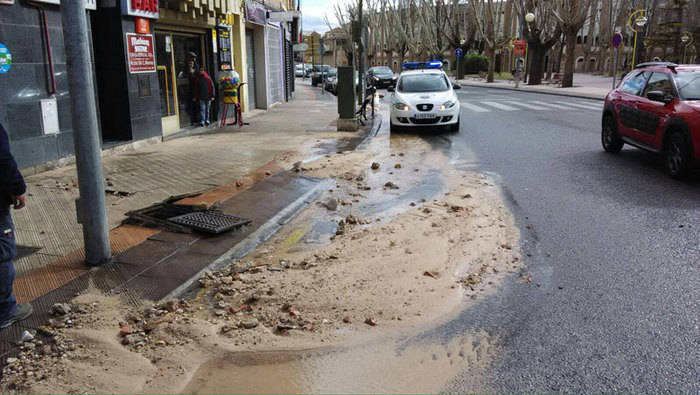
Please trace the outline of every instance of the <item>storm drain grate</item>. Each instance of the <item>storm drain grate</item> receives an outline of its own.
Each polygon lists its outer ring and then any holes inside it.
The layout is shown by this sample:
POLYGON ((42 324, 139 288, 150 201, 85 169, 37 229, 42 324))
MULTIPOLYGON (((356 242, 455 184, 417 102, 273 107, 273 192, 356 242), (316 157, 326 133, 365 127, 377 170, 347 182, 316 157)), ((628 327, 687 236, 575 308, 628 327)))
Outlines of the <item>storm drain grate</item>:
POLYGON ((208 210, 206 211, 194 212, 174 217, 167 220, 180 225, 183 225, 195 230, 214 234, 218 234, 252 223, 247 219, 229 215, 217 210, 208 210))

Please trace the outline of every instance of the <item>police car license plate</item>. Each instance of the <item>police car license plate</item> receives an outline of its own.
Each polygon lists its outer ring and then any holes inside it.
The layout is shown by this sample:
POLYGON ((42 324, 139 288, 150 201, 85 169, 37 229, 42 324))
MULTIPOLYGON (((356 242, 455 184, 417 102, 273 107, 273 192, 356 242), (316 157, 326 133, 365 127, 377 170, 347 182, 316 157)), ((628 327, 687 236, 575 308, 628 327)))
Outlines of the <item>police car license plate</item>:
POLYGON ((436 118, 436 115, 431 113, 417 113, 419 114, 415 114, 415 119, 432 119, 436 118))

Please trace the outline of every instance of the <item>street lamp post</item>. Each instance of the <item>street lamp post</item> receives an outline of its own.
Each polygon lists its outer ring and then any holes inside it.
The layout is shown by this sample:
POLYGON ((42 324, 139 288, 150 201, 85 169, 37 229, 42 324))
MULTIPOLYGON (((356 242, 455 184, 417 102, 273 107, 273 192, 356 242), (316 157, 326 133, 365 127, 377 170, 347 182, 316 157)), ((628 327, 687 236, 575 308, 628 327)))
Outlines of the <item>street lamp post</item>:
MULTIPOLYGON (((526 45, 525 50, 522 73, 527 79, 527 83, 530 83, 531 78, 527 78, 527 74, 528 70, 528 56, 529 46, 530 45, 526 45)), ((525 16, 525 20, 527 24, 528 33, 531 33, 531 26, 534 22, 536 18, 534 13, 528 12, 525 16)), ((537 31, 535 28, 535 34, 537 31)), ((528 39, 529 37, 531 35, 528 35, 528 39)), ((529 44, 529 39, 527 42, 529 44)), ((520 70, 518 73, 520 74, 520 70)))
MULTIPOLYGON (((456 56, 457 64, 457 79, 463 79, 464 77, 461 66, 461 61, 462 55, 458 56, 456 56)), ((466 41, 466 40, 462 38, 459 43, 460 44, 459 49, 460 47, 460 51, 464 45, 466 41)), ((459 52, 462 53, 461 51, 459 52)))
POLYGON ((631 14, 628 20, 628 26, 634 33, 634 41, 633 54, 631 68, 633 70, 637 62, 638 31, 645 26, 648 20, 646 16, 646 10, 640 8, 631 14))

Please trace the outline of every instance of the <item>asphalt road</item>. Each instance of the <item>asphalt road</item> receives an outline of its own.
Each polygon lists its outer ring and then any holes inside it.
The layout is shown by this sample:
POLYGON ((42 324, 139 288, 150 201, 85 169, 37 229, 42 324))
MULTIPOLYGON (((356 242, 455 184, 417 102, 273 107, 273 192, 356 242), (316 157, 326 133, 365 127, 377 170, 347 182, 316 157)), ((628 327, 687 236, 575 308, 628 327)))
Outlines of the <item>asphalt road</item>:
POLYGON ((474 388, 475 378, 468 370, 454 380, 445 391, 470 393, 476 389, 499 393, 548 392, 590 393, 611 392, 642 393, 700 393, 700 174, 683 183, 666 177, 659 158, 627 146, 618 156, 603 153, 600 142, 600 101, 478 88, 466 88, 458 93, 463 104, 460 134, 423 134, 428 143, 451 154, 455 165, 490 173, 499 181, 520 228, 526 269, 523 274, 532 278, 531 284, 514 278, 499 295, 487 298, 452 322, 423 335, 446 339, 469 330, 484 330, 498 338, 503 352, 481 384, 474 388), (528 104, 550 110, 517 109, 528 104))

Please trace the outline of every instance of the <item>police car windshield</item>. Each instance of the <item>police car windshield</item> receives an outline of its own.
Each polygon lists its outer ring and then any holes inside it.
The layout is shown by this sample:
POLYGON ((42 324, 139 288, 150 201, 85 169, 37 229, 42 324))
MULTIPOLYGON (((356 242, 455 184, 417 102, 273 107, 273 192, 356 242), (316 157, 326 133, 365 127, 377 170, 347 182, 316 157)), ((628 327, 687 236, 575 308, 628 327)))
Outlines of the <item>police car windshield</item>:
POLYGON ((398 86, 398 91, 406 93, 431 92, 449 91, 449 83, 445 75, 432 73, 413 74, 401 76, 398 86))
POLYGON ((700 100, 700 72, 678 71, 675 76, 679 92, 682 99, 687 100, 700 100))

